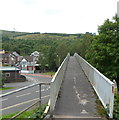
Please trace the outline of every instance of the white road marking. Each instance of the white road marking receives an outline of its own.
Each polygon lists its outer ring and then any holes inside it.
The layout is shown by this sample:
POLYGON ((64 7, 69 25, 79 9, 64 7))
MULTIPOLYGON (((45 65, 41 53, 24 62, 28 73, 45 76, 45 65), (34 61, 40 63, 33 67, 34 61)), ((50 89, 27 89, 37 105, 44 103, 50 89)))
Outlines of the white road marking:
POLYGON ((80 98, 81 99, 79 94, 77 94, 77 97, 80 102, 80 98))
POLYGON ((46 89, 42 89, 41 92, 46 91, 46 89))
POLYGON ((83 114, 87 114, 89 113, 85 110, 82 110, 81 113, 83 114))
POLYGON ((88 103, 86 102, 90 102, 85 99, 83 99, 79 101, 79 104, 86 105, 88 103))
POLYGON ((8 100, 8 98, 4 99, 0 99, 0 102, 8 100))
POLYGON ((73 77, 74 81, 75 85, 76 83, 76 77, 73 77))
POLYGON ((76 91, 76 86, 74 86, 73 87, 76 91))
POLYGON ((26 93, 28 94, 24 94, 16 96, 16 97, 20 97, 25 96, 30 94, 32 93, 26 93))
POLYGON ((40 91, 35 91, 38 92, 40 91))
MULTIPOLYGON (((42 89, 41 92, 43 92, 49 90, 49 86, 47 89, 42 89)), ((38 91, 37 91, 35 92, 40 92, 38 91)))
POLYGON ((27 76, 26 77, 29 81, 38 82, 38 81, 35 77, 31 77, 27 76))

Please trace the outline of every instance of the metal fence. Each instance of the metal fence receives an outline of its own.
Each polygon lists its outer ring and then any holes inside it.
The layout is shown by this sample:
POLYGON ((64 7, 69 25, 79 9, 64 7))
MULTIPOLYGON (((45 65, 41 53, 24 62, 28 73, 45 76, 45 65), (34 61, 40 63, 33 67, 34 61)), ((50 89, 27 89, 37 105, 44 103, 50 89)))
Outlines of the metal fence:
POLYGON ((54 109, 56 102, 59 92, 62 81, 66 70, 70 55, 69 53, 66 58, 64 60, 56 73, 51 82, 50 93, 50 111, 51 113, 55 110, 54 109))
POLYGON ((76 55, 74 55, 81 66, 84 72, 92 85, 94 89, 97 94, 97 95, 102 103, 105 109, 108 109, 109 113, 108 114, 110 118, 113 118, 113 113, 114 97, 114 93, 113 91, 114 87, 114 83, 112 82, 101 73, 95 68, 92 66, 80 56, 76 53, 74 54, 76 55))
POLYGON ((22 91, 35 86, 39 86, 39 100, 34 103, 23 110, 21 111, 17 114, 11 118, 9 119, 11 120, 15 119, 17 117, 22 114, 22 113, 26 111, 38 103, 39 103, 39 106, 41 106, 41 86, 44 85, 50 85, 50 83, 34 83, 36 84, 32 84, 28 86, 22 87, 24 88, 17 89, 13 91, 0 95, 0 98, 2 98, 9 95, 22 91))

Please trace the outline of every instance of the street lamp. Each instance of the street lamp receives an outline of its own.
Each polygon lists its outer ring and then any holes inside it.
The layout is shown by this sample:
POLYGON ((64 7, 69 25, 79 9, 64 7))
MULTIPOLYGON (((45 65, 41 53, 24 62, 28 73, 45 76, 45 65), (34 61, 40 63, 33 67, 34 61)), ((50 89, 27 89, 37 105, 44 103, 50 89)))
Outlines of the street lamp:
POLYGON ((57 53, 58 61, 58 68, 60 65, 60 58, 58 54, 57 53))
POLYGON ((119 19, 119 0, 117 3, 117 16, 119 19))

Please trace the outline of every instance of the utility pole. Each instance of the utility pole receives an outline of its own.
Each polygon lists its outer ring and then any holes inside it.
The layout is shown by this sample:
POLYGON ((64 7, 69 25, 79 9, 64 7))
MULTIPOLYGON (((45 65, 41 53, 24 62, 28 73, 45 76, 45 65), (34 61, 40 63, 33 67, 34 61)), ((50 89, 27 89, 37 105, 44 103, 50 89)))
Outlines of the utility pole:
POLYGON ((119 0, 117 3, 117 16, 119 19, 119 0))

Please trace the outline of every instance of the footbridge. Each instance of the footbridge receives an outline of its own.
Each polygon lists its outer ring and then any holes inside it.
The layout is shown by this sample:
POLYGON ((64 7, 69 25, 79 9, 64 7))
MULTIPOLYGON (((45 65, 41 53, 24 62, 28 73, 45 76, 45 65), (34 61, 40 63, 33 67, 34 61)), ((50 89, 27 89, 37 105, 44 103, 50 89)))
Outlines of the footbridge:
POLYGON ((95 68, 92 66, 80 56, 79 55, 75 53, 74 56, 70 56, 70 54, 68 54, 56 73, 51 82, 50 99, 49 105, 50 111, 49 109, 50 119, 52 120, 69 119, 69 118, 73 120, 75 119, 86 120, 101 120, 105 119, 101 117, 98 112, 96 106, 96 99, 100 100, 103 106, 107 111, 109 118, 113 118, 113 114, 114 94, 114 90, 113 92, 114 87, 114 83, 112 82, 101 73, 95 68))

